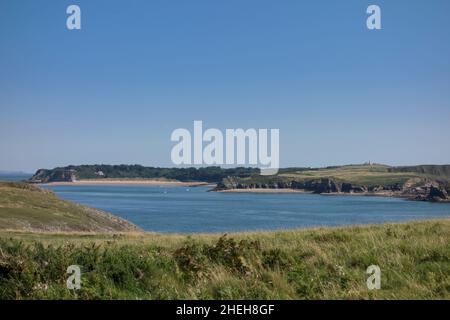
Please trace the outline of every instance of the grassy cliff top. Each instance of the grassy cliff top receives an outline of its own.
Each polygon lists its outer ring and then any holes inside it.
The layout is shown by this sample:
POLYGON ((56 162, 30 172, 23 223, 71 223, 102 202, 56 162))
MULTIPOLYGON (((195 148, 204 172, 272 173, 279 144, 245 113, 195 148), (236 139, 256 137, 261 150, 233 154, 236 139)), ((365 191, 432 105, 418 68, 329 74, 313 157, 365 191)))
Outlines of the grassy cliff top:
POLYGON ((119 218, 103 212, 67 201, 61 200, 51 192, 32 185, 24 183, 0 182, 0 229, 7 229, 37 231, 66 231, 89 232, 118 232, 136 230, 135 226, 119 218))
POLYGON ((321 168, 289 168, 281 169, 278 175, 274 176, 264 176, 254 175, 248 178, 242 178, 238 181, 247 182, 263 182, 275 180, 276 181, 301 181, 328 178, 335 180, 337 182, 343 182, 358 185, 370 186, 379 185, 390 185, 397 184, 402 185, 408 182, 415 183, 420 183, 426 180, 438 180, 444 182, 450 181, 449 170, 450 166, 422 166, 400 167, 394 167, 378 164, 366 164, 362 165, 350 165, 321 168))
POLYGON ((334 167, 320 169, 316 170, 298 171, 287 172, 279 175, 281 176, 296 179, 308 179, 331 178, 340 181, 360 185, 386 185, 398 183, 403 184, 408 180, 414 178, 422 178, 426 175, 414 172, 391 172, 391 167, 383 165, 350 165, 346 166, 334 167))

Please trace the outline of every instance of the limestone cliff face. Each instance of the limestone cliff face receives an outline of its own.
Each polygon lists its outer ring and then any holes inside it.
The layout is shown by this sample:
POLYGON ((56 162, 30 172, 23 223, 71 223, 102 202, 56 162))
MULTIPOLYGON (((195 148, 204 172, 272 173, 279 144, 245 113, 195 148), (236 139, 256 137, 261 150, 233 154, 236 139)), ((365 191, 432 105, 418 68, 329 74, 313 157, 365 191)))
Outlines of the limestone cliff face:
POLYGON ((306 180, 278 181, 254 182, 247 182, 235 177, 228 177, 222 180, 213 191, 219 191, 235 189, 287 189, 300 190, 317 194, 327 194, 331 193, 344 194, 359 194, 395 196, 421 201, 450 201, 449 192, 450 194, 449 186, 442 182, 430 180, 425 180, 418 184, 411 186, 407 183, 403 184, 397 183, 389 185, 372 185, 368 186, 362 185, 357 185, 346 182, 338 182, 331 178, 326 178, 306 180))
POLYGON ((220 183, 219 183, 215 189, 217 191, 231 189, 300 189, 308 191, 315 193, 329 193, 340 192, 340 185, 331 179, 327 178, 323 179, 318 179, 303 181, 285 181, 277 180, 266 182, 243 182, 237 177, 227 177, 220 183))
MULTIPOLYGON (((285 189, 303 190, 318 194, 327 193, 358 193, 367 192, 368 188, 364 186, 354 185, 347 183, 339 183, 330 178, 326 178, 306 180, 278 181, 262 183, 252 182, 244 182, 235 177, 228 177, 218 184, 216 191, 231 189, 285 189)), ((375 187, 371 187, 372 190, 377 189, 384 189, 380 186, 375 187)))
POLYGON ((60 182, 71 182, 76 181, 75 170, 71 169, 56 169, 52 170, 40 169, 28 180, 33 183, 37 183, 60 182))

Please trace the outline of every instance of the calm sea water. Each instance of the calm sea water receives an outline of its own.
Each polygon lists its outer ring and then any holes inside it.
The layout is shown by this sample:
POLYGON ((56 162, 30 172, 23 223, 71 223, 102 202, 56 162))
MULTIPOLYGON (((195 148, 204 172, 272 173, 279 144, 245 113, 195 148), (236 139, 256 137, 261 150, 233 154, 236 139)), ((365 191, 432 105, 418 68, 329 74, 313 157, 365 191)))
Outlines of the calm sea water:
POLYGON ((0 181, 18 181, 27 180, 34 174, 22 173, 14 173, 0 172, 0 181))
POLYGON ((207 192, 208 188, 202 187, 187 188, 182 187, 135 186, 45 186, 62 198, 107 211, 130 221, 147 231, 188 233, 209 232, 223 232, 288 229, 322 226, 334 226, 404 221, 435 218, 450 217, 450 204, 416 202, 390 198, 355 196, 336 196, 301 194, 263 194, 207 192))

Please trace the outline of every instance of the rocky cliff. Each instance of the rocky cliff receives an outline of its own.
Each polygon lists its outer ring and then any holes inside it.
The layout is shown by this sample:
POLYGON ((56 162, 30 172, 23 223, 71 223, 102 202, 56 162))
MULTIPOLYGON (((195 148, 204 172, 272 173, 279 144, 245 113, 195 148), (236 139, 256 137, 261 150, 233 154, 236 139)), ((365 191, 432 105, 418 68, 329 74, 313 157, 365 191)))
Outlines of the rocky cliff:
POLYGON ((398 183, 381 185, 360 185, 340 181, 330 178, 283 181, 276 181, 257 182, 245 181, 236 177, 228 177, 218 184, 214 191, 254 189, 286 189, 299 190, 316 194, 358 194, 400 197, 420 201, 450 202, 450 186, 445 182, 427 179, 413 180, 409 180, 402 184, 398 183))

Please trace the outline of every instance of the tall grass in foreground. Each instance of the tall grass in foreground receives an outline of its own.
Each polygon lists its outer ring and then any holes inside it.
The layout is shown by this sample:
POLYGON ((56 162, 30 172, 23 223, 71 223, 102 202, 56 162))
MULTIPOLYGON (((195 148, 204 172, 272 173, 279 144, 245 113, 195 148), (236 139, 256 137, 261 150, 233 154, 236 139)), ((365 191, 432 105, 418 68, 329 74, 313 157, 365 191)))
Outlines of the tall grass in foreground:
POLYGON ((96 235, 87 236, 75 235, 23 234, 11 232, 0 233, 0 299, 348 299, 450 299, 450 220, 345 228, 226 235, 170 236, 148 234, 96 235), (81 290, 70 290, 66 288, 66 270, 69 265, 80 265, 82 272, 81 290), (367 290, 365 269, 372 263, 381 267, 381 290, 367 290))

